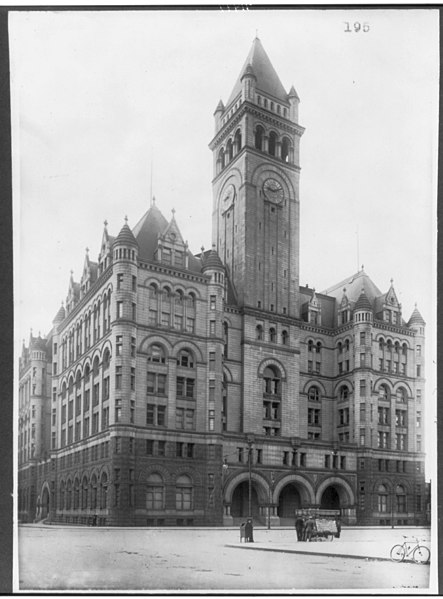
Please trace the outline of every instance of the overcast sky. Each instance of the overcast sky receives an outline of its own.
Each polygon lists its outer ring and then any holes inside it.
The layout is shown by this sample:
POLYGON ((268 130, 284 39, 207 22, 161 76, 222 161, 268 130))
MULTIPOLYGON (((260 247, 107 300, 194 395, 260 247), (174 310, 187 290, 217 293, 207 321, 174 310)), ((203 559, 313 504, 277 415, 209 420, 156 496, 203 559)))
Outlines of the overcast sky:
POLYGON ((177 221, 194 254, 211 245, 212 157, 208 145, 214 133, 213 113, 219 100, 227 101, 256 33, 287 90, 294 84, 300 98, 300 124, 307 128, 301 142, 301 227, 300 282, 321 290, 355 273, 361 265, 383 293, 389 288, 391 276, 407 321, 416 303, 427 323, 428 396, 433 395, 435 350, 435 244, 438 78, 438 14, 436 10, 381 10, 199 11, 28 12, 10 13, 16 302, 16 344, 29 337, 29 331, 47 333, 67 291, 71 268, 79 282, 87 246, 94 261, 97 257, 105 218, 111 235, 118 234, 126 214, 133 227, 149 206, 151 182, 158 205, 168 220, 174 207, 177 221), (347 24, 363 23, 370 31, 346 32, 347 24))

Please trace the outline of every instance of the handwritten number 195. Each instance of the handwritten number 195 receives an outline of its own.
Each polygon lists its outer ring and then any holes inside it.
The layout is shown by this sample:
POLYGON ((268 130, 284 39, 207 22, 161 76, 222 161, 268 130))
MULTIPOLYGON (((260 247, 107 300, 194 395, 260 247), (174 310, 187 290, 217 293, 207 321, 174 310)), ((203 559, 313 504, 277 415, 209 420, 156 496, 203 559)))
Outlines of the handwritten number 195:
POLYGON ((365 23, 355 22, 351 24, 350 22, 345 22, 346 27, 345 28, 345 32, 355 32, 357 33, 361 31, 366 32, 368 32, 370 29, 369 23, 365 23))

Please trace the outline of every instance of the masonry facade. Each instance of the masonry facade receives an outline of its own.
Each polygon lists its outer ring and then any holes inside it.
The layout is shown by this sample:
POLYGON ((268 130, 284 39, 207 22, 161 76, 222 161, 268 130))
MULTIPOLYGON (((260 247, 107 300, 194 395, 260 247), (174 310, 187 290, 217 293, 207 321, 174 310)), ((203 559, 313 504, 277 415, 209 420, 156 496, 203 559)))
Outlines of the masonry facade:
POLYGON ((275 526, 293 524, 295 508, 340 509, 345 524, 424 524, 426 515, 424 469, 424 366, 425 322, 416 308, 406 323, 392 282, 382 293, 363 269, 323 292, 299 285, 300 141, 304 131, 298 120, 299 98, 293 86, 287 94, 259 40, 255 40, 226 106, 220 101, 215 112, 215 135, 209 146, 214 155, 212 248, 193 256, 182 236, 174 214, 167 220, 154 201, 132 230, 126 221, 117 236, 111 236, 105 223, 98 259, 94 263, 86 253, 80 282, 71 277, 65 306, 60 307, 47 337, 32 336, 20 359, 19 404, 19 519, 86 524, 93 518, 102 525, 167 526, 233 525, 251 513, 255 521, 275 526))

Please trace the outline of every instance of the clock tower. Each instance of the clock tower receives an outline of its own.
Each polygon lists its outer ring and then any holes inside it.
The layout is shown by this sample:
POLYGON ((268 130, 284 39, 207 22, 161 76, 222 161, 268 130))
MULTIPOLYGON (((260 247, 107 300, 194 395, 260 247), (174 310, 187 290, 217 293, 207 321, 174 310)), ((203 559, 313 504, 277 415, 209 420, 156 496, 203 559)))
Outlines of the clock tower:
POLYGON ((213 241, 226 267, 236 295, 237 304, 245 309, 256 309, 298 318, 299 260, 299 143, 304 130, 298 123, 298 110, 299 98, 293 86, 287 94, 260 41, 256 37, 226 106, 220 101, 215 112, 215 136, 210 145, 214 158, 213 201, 213 241))

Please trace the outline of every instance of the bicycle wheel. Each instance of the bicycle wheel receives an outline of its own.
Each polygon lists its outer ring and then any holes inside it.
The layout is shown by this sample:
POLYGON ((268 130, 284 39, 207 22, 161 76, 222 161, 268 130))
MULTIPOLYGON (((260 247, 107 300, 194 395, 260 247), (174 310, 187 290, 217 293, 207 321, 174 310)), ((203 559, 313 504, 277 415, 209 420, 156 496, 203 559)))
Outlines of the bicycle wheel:
POLYGON ((413 555, 413 559, 416 563, 423 564, 427 563, 429 561, 430 557, 430 551, 428 547, 424 546, 417 546, 414 550, 413 555))
POLYGON ((401 562, 404 560, 405 556, 405 549, 403 545, 396 545, 391 548, 390 556, 391 560, 397 562, 401 562))

